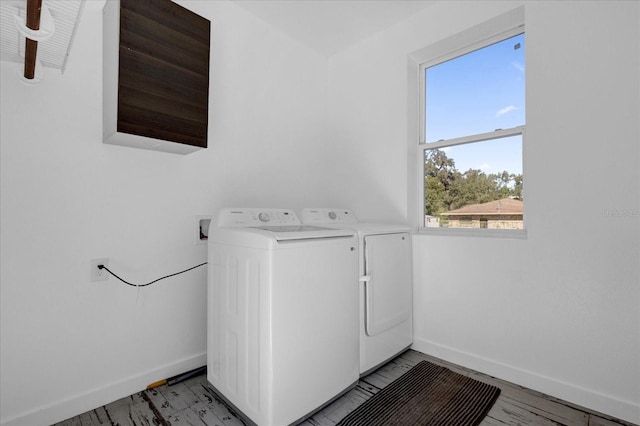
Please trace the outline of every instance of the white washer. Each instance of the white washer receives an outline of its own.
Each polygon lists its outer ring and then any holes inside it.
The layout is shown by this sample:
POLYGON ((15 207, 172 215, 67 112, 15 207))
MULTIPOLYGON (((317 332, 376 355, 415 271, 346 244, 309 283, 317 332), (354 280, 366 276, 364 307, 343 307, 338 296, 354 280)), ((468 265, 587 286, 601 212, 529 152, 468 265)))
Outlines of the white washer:
POLYGON ((412 254, 410 228, 405 225, 396 225, 360 223, 349 209, 316 208, 304 208, 302 215, 304 224, 326 226, 355 230, 359 238, 359 270, 361 283, 359 292, 360 332, 360 374, 365 375, 410 347, 412 343, 412 254))
POLYGON ((297 423, 354 386, 359 379, 358 314, 356 309, 358 296, 357 239, 353 231, 302 225, 293 211, 282 209, 223 209, 210 226, 209 243, 207 378, 219 395, 232 405, 252 424, 280 426, 297 423))

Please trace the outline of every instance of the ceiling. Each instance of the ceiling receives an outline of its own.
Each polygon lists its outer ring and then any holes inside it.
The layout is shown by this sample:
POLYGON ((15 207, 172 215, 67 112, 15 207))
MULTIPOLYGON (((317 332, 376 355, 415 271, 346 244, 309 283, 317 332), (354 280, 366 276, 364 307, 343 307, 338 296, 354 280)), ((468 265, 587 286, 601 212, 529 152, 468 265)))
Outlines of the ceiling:
POLYGON ((372 35, 406 19, 415 13, 435 3, 437 0, 236 0, 235 4, 267 22, 325 56, 330 56, 372 35))
MULTIPOLYGON (((347 48, 368 37, 406 19, 417 12, 435 3, 438 0, 234 0, 235 4, 327 57, 347 48)), ((44 66, 64 69, 77 24, 81 14, 84 0, 44 0, 42 4, 48 6, 56 26, 52 37, 48 40, 39 43, 38 58, 44 66)), ((24 61, 24 37, 20 35, 13 21, 16 15, 24 18, 27 0, 0 0, 1 36, 1 59, 5 61, 18 62, 24 61)))

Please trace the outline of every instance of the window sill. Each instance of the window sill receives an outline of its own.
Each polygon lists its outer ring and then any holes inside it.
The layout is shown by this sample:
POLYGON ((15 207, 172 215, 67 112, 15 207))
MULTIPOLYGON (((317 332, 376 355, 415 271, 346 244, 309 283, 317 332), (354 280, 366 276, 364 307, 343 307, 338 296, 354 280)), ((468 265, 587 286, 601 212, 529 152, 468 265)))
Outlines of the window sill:
POLYGON ((472 229, 458 228, 422 228, 418 231, 418 235, 438 236, 457 237, 469 237, 476 238, 480 237, 489 238, 518 239, 527 239, 527 229, 520 230, 508 229, 501 230, 499 229, 480 229, 476 228, 472 229))

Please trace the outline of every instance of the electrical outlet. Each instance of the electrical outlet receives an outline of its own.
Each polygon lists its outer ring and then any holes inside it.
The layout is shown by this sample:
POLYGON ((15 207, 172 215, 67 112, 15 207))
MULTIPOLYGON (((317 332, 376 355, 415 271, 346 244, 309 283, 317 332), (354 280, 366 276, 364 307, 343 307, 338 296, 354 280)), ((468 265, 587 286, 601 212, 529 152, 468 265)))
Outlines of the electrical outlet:
POLYGON ((102 281, 108 280, 110 274, 106 270, 98 268, 98 265, 103 265, 108 267, 108 258, 97 258, 91 260, 90 264, 91 268, 91 272, 90 276, 91 278, 91 282, 102 281))

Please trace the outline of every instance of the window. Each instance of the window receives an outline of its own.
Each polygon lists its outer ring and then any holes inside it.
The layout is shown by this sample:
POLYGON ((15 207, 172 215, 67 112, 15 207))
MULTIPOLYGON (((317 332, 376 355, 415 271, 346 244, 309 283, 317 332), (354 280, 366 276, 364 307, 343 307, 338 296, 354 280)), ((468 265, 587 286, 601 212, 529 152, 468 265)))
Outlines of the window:
MULTIPOLYGON (((477 43, 477 29, 447 42, 450 50, 444 53, 442 45, 429 49, 438 52, 436 59, 423 61, 420 68, 421 84, 420 91, 421 109, 419 156, 422 164, 421 182, 423 227, 430 229, 439 228, 472 228, 486 232, 492 229, 524 229, 524 186, 522 152, 525 127, 525 38, 524 25, 520 23, 495 35, 484 37, 482 42, 477 43), (466 46, 458 45, 466 38, 466 46)), ((496 21, 502 26, 514 16, 496 21)))

